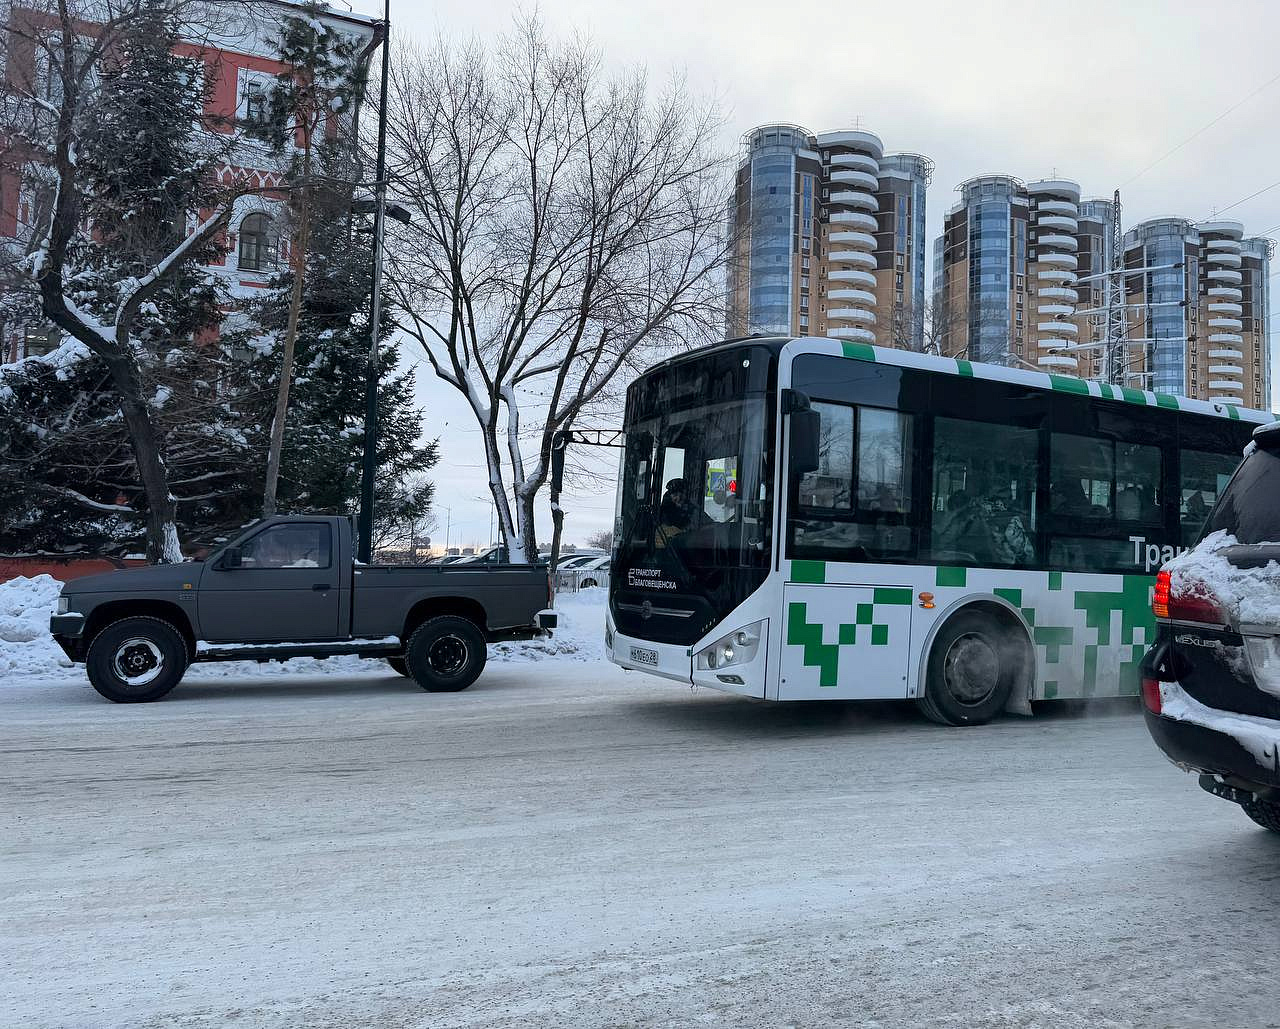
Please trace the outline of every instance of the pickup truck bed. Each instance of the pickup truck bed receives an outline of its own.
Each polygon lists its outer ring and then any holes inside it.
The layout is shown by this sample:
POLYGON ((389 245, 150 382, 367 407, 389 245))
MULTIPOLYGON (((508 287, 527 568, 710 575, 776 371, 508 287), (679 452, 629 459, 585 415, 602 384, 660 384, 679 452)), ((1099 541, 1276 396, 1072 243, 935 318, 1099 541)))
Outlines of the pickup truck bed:
POLYGON ((487 642, 533 638, 555 627, 548 573, 545 565, 369 566, 353 564, 351 520, 334 516, 275 517, 259 523, 205 561, 118 571, 74 580, 65 586, 50 627, 55 639, 72 660, 85 663, 91 683, 108 699, 126 703, 159 699, 176 686, 191 661, 282 660, 298 656, 324 657, 345 654, 382 658, 429 691, 454 691, 468 687, 483 670, 487 642))

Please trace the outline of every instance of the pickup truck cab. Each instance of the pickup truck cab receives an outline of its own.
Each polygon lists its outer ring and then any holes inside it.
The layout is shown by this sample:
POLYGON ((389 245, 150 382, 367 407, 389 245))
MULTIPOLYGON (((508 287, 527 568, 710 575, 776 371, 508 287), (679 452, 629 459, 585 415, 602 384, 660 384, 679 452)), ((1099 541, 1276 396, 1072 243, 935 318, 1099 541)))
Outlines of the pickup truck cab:
POLYGON ((547 566, 496 564, 398 566, 356 565, 351 519, 334 516, 279 516, 257 523, 205 561, 122 570, 72 580, 64 586, 50 631, 70 659, 84 663, 91 683, 104 697, 117 702, 157 701, 175 687, 192 661, 279 660, 302 656, 323 657, 347 654, 382 659, 432 693, 468 688, 484 669, 487 642, 527 639, 548 633, 555 624, 547 566))

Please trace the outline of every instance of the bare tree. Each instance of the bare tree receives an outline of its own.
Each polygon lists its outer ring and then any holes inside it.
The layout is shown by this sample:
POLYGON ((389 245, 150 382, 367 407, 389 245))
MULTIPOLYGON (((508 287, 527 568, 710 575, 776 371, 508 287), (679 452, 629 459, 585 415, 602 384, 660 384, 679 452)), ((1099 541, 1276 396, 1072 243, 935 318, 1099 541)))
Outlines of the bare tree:
MULTIPOLYGON (((678 81, 655 94, 640 71, 614 78, 603 73, 600 56, 585 41, 553 42, 536 19, 523 21, 491 48, 442 42, 399 60, 391 95, 391 180, 415 218, 392 242, 390 276, 402 327, 419 342, 436 374, 465 397, 480 429, 498 521, 515 561, 536 554, 535 499, 548 478, 553 435, 590 412, 604 410, 616 424, 621 379, 662 350, 716 339, 724 322, 724 269, 729 243, 723 222, 728 163, 715 147, 719 122, 712 107, 696 105, 678 81)), ((553 509, 555 553, 564 513, 553 509)))
MULTIPOLYGON (((199 259, 228 223, 237 197, 251 190, 230 185, 209 194, 207 205, 191 230, 182 234, 142 272, 119 283, 112 311, 105 317, 77 301, 82 292, 75 276, 74 249, 84 236, 88 172, 80 158, 84 135, 94 126, 94 108, 99 96, 95 83, 107 58, 142 21, 164 15, 185 22, 198 7, 187 0, 35 0, 21 8, 11 7, 3 27, 12 61, 6 87, 1 135, 6 138, 6 150, 30 165, 48 186, 48 212, 19 258, 9 262, 8 272, 23 275, 38 288, 42 315, 70 337, 64 357, 74 359, 76 346, 95 354, 107 369, 128 434, 148 509, 147 555, 151 561, 181 561, 174 498, 140 342, 134 335, 155 295, 199 259)), ((93 231, 109 236, 119 226, 104 225, 98 214, 93 231)), ((210 170, 220 157, 212 151, 207 156, 210 170)))

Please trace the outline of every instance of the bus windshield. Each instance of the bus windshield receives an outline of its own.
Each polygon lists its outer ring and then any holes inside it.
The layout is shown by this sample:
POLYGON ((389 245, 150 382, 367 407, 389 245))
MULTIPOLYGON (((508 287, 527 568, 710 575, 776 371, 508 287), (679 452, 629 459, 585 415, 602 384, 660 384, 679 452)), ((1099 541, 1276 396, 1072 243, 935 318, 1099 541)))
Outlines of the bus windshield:
POLYGON ((644 636, 674 642, 692 642, 760 585, 768 571, 772 531, 772 492, 770 460, 766 457, 771 420, 765 396, 749 396, 717 402, 701 389, 684 404, 669 403, 649 416, 629 420, 618 492, 615 566, 615 618, 622 624, 644 620, 644 636))

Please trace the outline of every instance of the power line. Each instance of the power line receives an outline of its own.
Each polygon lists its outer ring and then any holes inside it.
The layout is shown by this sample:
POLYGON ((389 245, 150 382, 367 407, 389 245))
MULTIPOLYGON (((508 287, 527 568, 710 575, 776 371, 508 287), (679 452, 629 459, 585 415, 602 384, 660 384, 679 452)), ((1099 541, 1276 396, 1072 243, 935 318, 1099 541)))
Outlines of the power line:
POLYGON ((1131 183, 1193 141, 1244 104, 1276 82, 1280 80, 1280 73, 1272 78, 1239 101, 1177 145, 1137 173, 1132 177, 1121 184, 1122 187, 1131 183))
POLYGON ((1215 218, 1229 210, 1257 197, 1280 185, 1280 180, 1277 181, 1223 208, 1216 209, 1209 218, 1215 218))

